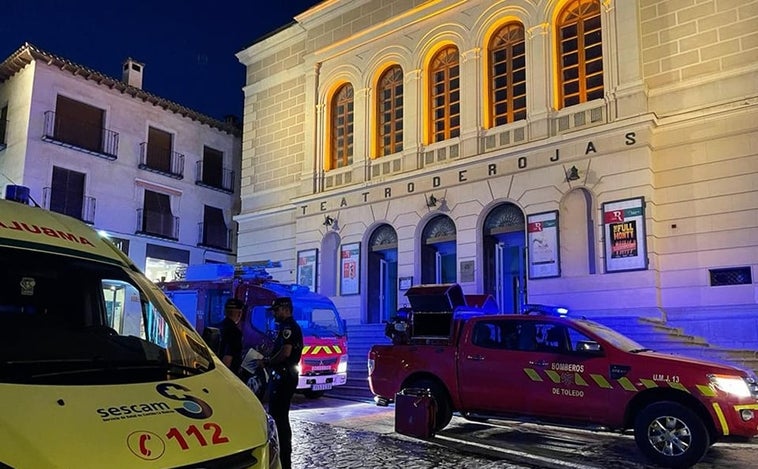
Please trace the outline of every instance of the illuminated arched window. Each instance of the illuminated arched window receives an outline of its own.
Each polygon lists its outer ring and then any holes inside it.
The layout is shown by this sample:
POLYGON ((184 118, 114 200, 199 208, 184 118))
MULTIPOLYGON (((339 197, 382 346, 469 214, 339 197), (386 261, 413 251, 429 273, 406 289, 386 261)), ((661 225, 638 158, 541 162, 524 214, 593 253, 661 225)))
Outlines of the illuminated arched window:
POLYGON ((566 5, 558 17, 558 36, 560 96, 563 107, 574 105, 603 97, 604 91, 600 0, 573 0, 566 5))
POLYGON ((378 149, 377 156, 385 156, 402 151, 403 147, 403 72, 400 66, 395 65, 386 70, 381 76, 377 86, 377 99, 378 149))
POLYGON ((502 125, 526 118, 526 70, 525 37, 523 25, 516 23, 510 23, 499 29, 490 40, 489 49, 489 63, 490 77, 491 121, 493 126, 502 125))
POLYGON ((456 46, 446 46, 435 55, 430 64, 430 109, 431 115, 430 122, 432 126, 431 133, 432 142, 438 142, 458 136, 460 132, 460 77, 459 54, 456 46))
POLYGON ((353 87, 349 84, 345 84, 340 87, 332 98, 331 107, 331 140, 330 169, 342 168, 352 164, 353 158, 354 122, 354 98, 353 87))

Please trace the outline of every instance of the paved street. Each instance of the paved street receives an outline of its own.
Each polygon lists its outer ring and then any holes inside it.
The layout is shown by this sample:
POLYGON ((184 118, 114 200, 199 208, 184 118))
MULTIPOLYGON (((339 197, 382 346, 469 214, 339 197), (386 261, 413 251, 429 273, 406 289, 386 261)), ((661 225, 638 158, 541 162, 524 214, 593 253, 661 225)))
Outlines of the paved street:
MULTIPOLYGON (((449 426, 429 441, 418 440, 394 433, 394 407, 378 407, 368 401, 340 399, 325 397, 311 401, 298 394, 293 401, 291 416, 293 427, 293 466, 299 469, 384 468, 393 469, 532 468, 588 469, 613 467, 617 469, 646 469, 651 467, 642 460, 631 436, 503 421, 471 422, 456 415, 449 426)), ((746 469, 753 468, 758 457, 758 440, 747 443, 716 443, 696 469, 746 469)))

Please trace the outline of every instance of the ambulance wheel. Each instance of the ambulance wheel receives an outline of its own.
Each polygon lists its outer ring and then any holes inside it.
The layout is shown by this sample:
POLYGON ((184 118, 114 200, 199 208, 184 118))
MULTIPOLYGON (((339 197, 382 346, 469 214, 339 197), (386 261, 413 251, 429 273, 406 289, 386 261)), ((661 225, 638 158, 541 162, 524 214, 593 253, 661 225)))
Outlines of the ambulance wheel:
POLYGON ((306 398, 311 399, 316 399, 321 397, 324 395, 324 391, 305 390, 303 393, 306 398))
POLYGON ((437 410, 435 418, 435 432, 442 430, 450 423, 453 413, 451 402, 445 389, 438 383, 432 380, 427 379, 423 379, 413 383, 407 387, 429 389, 436 402, 437 410))
POLYGON ((702 419, 692 410, 678 403, 670 401, 664 401, 650 404, 640 412, 635 421, 634 434, 636 443, 642 453, 655 463, 662 466, 673 468, 689 468, 701 460, 710 446, 710 438, 709 433, 702 419))

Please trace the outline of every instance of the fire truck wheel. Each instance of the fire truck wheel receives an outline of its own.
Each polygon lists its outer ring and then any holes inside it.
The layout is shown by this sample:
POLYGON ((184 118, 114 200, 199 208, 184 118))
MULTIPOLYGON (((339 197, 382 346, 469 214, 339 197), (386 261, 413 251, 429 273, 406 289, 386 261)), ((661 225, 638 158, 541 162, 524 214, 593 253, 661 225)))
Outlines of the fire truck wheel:
POLYGON ((650 404, 640 412, 635 421, 634 434, 636 443, 639 448, 650 460, 659 465, 672 468, 688 468, 700 461, 707 451, 710 445, 710 437, 705 425, 701 418, 692 410, 678 403, 670 401, 663 401, 650 404))
POLYGON ((435 432, 444 429, 451 421, 453 413, 450 400, 446 391, 440 384, 432 380, 427 379, 423 379, 413 383, 407 387, 429 389, 436 403, 437 409, 435 420, 435 432))

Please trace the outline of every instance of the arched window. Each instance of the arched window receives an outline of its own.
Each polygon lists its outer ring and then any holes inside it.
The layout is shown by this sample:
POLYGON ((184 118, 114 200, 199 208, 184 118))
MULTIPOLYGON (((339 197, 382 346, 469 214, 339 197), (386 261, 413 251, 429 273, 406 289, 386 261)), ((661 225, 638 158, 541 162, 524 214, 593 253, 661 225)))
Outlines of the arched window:
POLYGON ((460 132, 460 70, 458 49, 454 46, 447 46, 438 52, 431 61, 430 68, 430 117, 432 142, 438 142, 458 136, 460 132))
POLYGON ((493 126, 502 125, 526 118, 526 68, 525 37, 523 25, 516 23, 509 23, 500 28, 491 38, 489 46, 490 93, 491 107, 491 122, 493 126))
POLYGON ((377 125, 378 147, 377 156, 385 156, 402 151, 403 147, 403 72, 400 66, 396 65, 387 69, 380 77, 377 88, 377 125))
POLYGON ((353 158, 354 118, 354 96, 352 84, 345 84, 340 87, 332 98, 331 107, 331 140, 330 169, 342 168, 352 164, 353 158))
POLYGON ((566 5, 559 16, 557 24, 558 30, 557 38, 558 42, 559 59, 560 100, 564 108, 573 105, 604 97, 601 20, 600 0, 573 0, 566 5))

